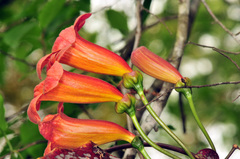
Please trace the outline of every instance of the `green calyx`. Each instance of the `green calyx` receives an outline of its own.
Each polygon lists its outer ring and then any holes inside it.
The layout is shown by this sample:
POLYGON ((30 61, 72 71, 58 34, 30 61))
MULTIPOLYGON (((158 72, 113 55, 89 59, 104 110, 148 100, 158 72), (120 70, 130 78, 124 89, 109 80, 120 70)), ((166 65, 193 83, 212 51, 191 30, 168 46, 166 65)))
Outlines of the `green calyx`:
POLYGON ((132 72, 124 74, 122 78, 123 78, 123 84, 125 88, 129 89, 133 89, 138 90, 139 88, 143 88, 143 78, 142 74, 138 71, 132 71, 132 72))
POLYGON ((132 146, 140 151, 140 150, 144 149, 144 146, 142 141, 140 137, 139 136, 135 136, 135 137, 131 143, 132 146))
POLYGON ((183 88, 175 88, 176 91, 184 94, 185 95, 189 93, 192 94, 192 92, 191 88, 187 88, 187 87, 187 86, 191 86, 192 85, 191 80, 187 77, 185 77, 183 78, 176 83, 175 86, 176 87, 183 87, 183 88), (185 89, 184 87, 186 87, 185 89))
POLYGON ((135 116, 135 106, 136 100, 134 96, 130 94, 125 94, 123 98, 117 103, 115 107, 115 111, 120 114, 124 113, 124 112, 128 114, 130 116, 134 114, 135 116))
POLYGON ((135 148, 143 155, 145 159, 152 159, 150 157, 145 150, 144 147, 143 143, 140 137, 139 136, 135 136, 135 137, 131 143, 131 145, 135 148))

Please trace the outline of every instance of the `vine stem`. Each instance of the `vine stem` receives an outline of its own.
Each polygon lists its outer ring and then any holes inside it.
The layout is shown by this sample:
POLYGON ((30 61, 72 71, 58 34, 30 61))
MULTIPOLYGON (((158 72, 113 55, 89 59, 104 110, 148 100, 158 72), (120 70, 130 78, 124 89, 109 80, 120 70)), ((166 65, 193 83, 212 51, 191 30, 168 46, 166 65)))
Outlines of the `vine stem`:
POLYGON ((144 148, 140 150, 139 150, 144 157, 146 159, 151 159, 151 158, 148 154, 144 148))
POLYGON ((213 150, 216 151, 215 147, 210 137, 205 128, 201 122, 197 114, 192 98, 192 94, 191 93, 187 91, 186 93, 183 93, 187 99, 190 106, 190 108, 197 123, 199 127, 203 133, 210 145, 213 150))
POLYGON ((23 159, 24 159, 20 153, 21 152, 17 152, 19 151, 13 149, 12 145, 8 139, 6 134, 5 133, 5 132, 0 129, 2 132, 8 146, 11 153, 17 153, 20 158, 23 159))
POLYGON ((138 93, 144 105, 146 105, 146 107, 148 111, 160 126, 162 126, 162 127, 176 142, 184 149, 187 154, 191 159, 195 159, 195 158, 192 154, 179 138, 171 131, 168 127, 158 116, 151 107, 148 103, 148 101, 144 93, 143 92, 143 91, 138 90, 138 93))
POLYGON ((174 159, 180 159, 180 158, 174 155, 160 147, 156 144, 149 138, 148 137, 143 131, 139 124, 137 119, 136 116, 137 115, 132 115, 130 116, 135 126, 139 133, 147 143, 149 143, 152 147, 168 156, 173 158, 174 159))

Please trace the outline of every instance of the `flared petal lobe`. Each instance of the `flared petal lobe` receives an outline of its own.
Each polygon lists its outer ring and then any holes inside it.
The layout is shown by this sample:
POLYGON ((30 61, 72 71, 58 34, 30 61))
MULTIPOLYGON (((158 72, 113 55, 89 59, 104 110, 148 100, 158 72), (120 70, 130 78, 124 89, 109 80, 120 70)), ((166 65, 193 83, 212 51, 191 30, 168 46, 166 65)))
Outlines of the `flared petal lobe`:
POLYGON ((146 48, 142 46, 132 52, 131 59, 132 63, 142 71, 147 74, 151 76, 160 80, 175 84, 182 78, 183 78, 181 74, 178 71, 178 70, 165 60, 153 53, 146 48))
POLYGON ((84 145, 80 147, 74 149, 70 149, 56 148, 52 150, 48 153, 44 153, 44 156, 37 159, 55 159, 59 158, 64 159, 104 159, 121 159, 109 154, 101 149, 95 144, 92 142, 89 143, 84 145))
POLYGON ((34 90, 34 99, 32 100, 28 109, 28 114, 31 121, 35 123, 39 122, 39 117, 36 111, 39 110, 41 100, 42 101, 54 101, 72 103, 89 103, 112 102, 117 102, 122 99, 123 95, 120 91, 110 84, 102 80, 92 77, 78 74, 66 71, 63 70, 61 64, 57 62, 55 62, 52 67, 48 70, 46 79, 36 86, 34 90))
MULTIPOLYGON (((120 140, 124 140, 131 143, 135 136, 135 135, 131 133, 122 127, 114 123, 106 121, 86 119, 79 119, 71 118, 62 113, 58 113, 60 114, 46 116, 43 120, 39 125, 39 130, 42 136, 50 142, 51 142, 51 149, 56 148, 54 147, 72 149, 77 148, 87 143, 92 142, 98 145, 104 144, 110 142, 120 140)), ((48 151, 49 153, 49 146, 48 151)))
POLYGON ((118 55, 113 52, 95 44, 88 41, 82 38, 78 33, 78 32, 84 24, 86 19, 92 14, 88 13, 82 15, 77 18, 73 26, 68 27, 61 32, 55 42, 52 49, 52 53, 42 58, 37 65, 38 75, 41 79, 41 70, 46 64, 48 70, 52 64, 56 61, 63 63, 82 70, 102 74, 113 75, 117 76, 121 76, 126 73, 130 73, 132 70, 126 62, 118 55))

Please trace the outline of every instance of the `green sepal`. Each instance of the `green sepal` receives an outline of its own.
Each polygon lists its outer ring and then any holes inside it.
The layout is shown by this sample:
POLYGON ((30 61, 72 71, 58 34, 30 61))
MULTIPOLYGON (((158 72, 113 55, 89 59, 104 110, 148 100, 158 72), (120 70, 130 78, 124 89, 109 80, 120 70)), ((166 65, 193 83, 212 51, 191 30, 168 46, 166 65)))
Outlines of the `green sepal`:
POLYGON ((130 89, 134 89, 136 90, 143 89, 143 77, 141 73, 142 72, 136 71, 132 71, 132 72, 124 74, 123 77, 123 84, 125 88, 130 89))
POLYGON ((190 88, 188 88, 185 86, 191 86, 192 85, 191 80, 187 77, 185 77, 183 78, 176 83, 175 86, 176 87, 186 87, 186 88, 175 88, 176 91, 180 93, 183 93, 185 97, 189 95, 190 94, 192 94, 192 89, 190 88))
POLYGON ((130 116, 135 115, 135 106, 136 100, 134 96, 130 94, 125 94, 123 98, 117 103, 115 107, 115 111, 120 114, 124 113, 124 112, 128 114, 130 116))
POLYGON ((132 140, 131 144, 132 146, 140 151, 145 148, 144 147, 144 146, 142 141, 140 137, 138 136, 134 136, 136 137, 132 140))

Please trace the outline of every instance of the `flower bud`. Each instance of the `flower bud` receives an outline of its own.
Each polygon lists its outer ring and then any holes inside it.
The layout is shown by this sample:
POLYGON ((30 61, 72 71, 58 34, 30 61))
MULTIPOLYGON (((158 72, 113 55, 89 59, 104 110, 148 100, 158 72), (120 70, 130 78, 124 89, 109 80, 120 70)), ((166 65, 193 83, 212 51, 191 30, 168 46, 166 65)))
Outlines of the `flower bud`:
MULTIPOLYGON (((183 78, 176 83, 175 87, 182 87, 191 86, 192 85, 191 80, 187 77, 185 77, 183 78)), ((191 92, 192 94, 191 89, 192 88, 176 88, 175 90, 178 92, 185 94, 191 92)))
POLYGON ((116 112, 120 114, 124 113, 124 112, 128 114, 129 115, 133 113, 135 114, 135 106, 136 100, 134 96, 130 94, 125 94, 123 98, 118 102, 117 103, 115 107, 116 112))
POLYGON ((142 85, 143 81, 143 77, 142 74, 138 71, 132 71, 132 72, 124 74, 123 77, 123 84, 125 88, 130 89, 136 89, 144 87, 142 86, 143 84, 142 85))

